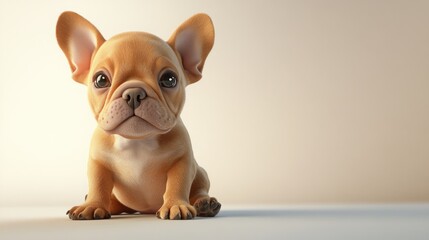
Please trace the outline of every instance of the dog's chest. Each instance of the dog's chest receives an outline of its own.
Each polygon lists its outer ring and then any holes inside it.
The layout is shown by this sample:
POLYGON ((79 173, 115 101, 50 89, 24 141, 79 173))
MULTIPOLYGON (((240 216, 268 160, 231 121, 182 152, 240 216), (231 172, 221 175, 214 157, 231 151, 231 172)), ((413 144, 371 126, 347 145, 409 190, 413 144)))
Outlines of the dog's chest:
POLYGON ((133 198, 138 196, 139 200, 135 199, 136 201, 149 203, 161 199, 165 189, 167 177, 166 161, 156 142, 145 141, 124 139, 121 137, 116 137, 111 162, 111 164, 114 176, 114 193, 120 198, 122 197, 133 198))
POLYGON ((129 182, 138 181, 141 185, 141 181, 148 180, 147 178, 153 178, 161 172, 156 170, 161 168, 163 162, 158 153, 158 143, 155 141, 131 140, 120 137, 115 137, 115 142, 112 151, 112 166, 117 179, 121 179, 124 181, 131 181, 129 182))
POLYGON ((107 161, 112 171, 114 180, 114 185, 113 192, 119 201, 130 208, 142 211, 153 211, 160 207, 162 203, 162 197, 165 190, 167 177, 166 164, 166 159, 159 147, 157 141, 130 140, 117 136, 111 149, 106 150, 106 154, 110 156, 107 161))

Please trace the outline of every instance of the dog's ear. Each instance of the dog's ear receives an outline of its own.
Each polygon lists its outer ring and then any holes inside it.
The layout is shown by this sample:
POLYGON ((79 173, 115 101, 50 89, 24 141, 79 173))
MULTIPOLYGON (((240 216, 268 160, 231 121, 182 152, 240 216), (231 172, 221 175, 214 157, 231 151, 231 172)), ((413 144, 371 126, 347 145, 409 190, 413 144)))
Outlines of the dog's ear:
POLYGON ((198 14, 193 16, 180 25, 167 42, 180 56, 184 70, 190 84, 195 82, 201 79, 204 63, 214 43, 214 27, 210 17, 205 14, 198 14))
POLYGON ((98 30, 87 20, 81 16, 73 12, 64 12, 59 17, 56 28, 56 36, 58 43, 68 60, 72 73, 72 78, 76 81, 80 83, 86 84, 87 75, 90 68, 91 60, 95 52, 105 40, 98 30))

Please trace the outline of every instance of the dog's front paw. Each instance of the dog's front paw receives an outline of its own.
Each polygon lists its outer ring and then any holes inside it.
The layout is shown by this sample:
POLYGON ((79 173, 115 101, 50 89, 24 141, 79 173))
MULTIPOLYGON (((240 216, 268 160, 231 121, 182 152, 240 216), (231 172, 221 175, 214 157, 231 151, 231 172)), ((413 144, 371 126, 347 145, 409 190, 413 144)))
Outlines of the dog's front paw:
POLYGON ((194 218, 197 214, 196 210, 193 206, 186 202, 182 201, 177 201, 179 202, 171 203, 167 203, 165 204, 157 211, 156 216, 161 219, 166 219, 177 220, 184 219, 182 220, 190 219, 194 218))
POLYGON ((68 215, 70 219, 75 220, 84 220, 103 219, 107 219, 111 217, 111 215, 108 210, 102 207, 96 206, 98 205, 84 204, 86 205, 72 207, 66 214, 68 215))

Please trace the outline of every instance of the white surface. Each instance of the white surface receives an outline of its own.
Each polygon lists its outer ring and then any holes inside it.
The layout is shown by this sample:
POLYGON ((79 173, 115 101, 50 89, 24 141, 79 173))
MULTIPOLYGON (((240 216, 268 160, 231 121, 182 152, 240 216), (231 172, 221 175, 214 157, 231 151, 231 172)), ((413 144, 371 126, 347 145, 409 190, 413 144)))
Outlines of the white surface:
POLYGON ((421 205, 377 205, 343 206, 277 206, 255 207, 231 207, 225 206, 216 218, 199 218, 188 221, 165 221, 157 219, 152 215, 124 215, 107 220, 89 221, 72 221, 65 216, 66 207, 52 208, 0 208, 0 239, 4 240, 9 239, 106 239, 217 239, 345 239, 349 240, 354 239, 404 239, 408 240, 419 239, 428 239, 429 233, 429 204, 421 205))

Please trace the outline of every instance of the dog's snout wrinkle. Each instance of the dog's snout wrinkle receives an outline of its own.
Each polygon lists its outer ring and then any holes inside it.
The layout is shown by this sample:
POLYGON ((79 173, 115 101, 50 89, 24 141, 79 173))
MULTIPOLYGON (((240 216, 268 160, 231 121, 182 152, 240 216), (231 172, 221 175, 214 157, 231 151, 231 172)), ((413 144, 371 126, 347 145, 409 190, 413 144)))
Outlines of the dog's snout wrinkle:
POLYGON ((144 89, 140 88, 131 88, 127 89, 123 92, 122 97, 132 109, 135 109, 140 106, 142 100, 146 98, 147 95, 144 89))

